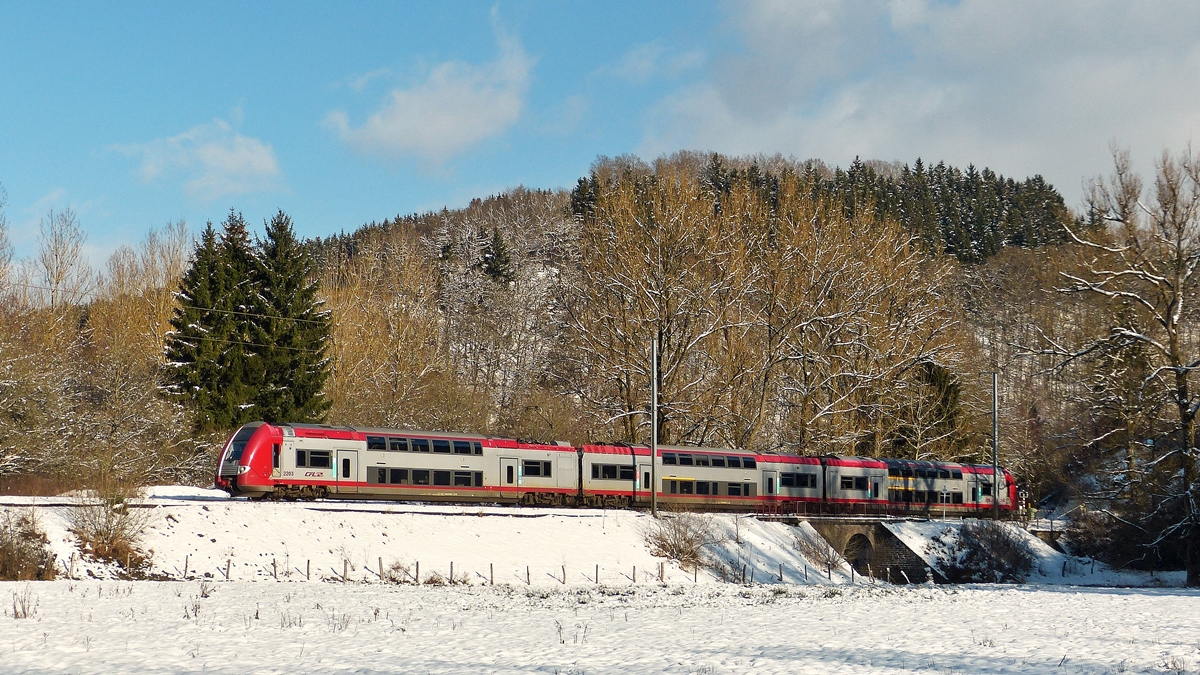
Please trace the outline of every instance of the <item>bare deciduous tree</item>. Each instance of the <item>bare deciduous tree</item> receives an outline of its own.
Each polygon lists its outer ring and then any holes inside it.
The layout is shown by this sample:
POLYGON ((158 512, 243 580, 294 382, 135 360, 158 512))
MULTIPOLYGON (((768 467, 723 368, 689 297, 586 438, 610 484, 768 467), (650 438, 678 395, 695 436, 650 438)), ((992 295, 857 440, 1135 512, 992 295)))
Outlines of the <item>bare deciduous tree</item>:
POLYGON ((1127 445, 1129 472, 1124 480, 1141 481, 1154 474, 1160 477, 1164 493, 1147 518, 1174 512, 1178 518, 1161 532, 1152 544, 1181 536, 1186 542, 1189 586, 1200 585, 1200 451, 1197 447, 1196 419, 1200 404, 1200 389, 1195 380, 1200 364, 1200 231, 1200 157, 1188 150, 1177 157, 1165 152, 1157 162, 1155 183, 1148 196, 1140 177, 1132 170, 1128 152, 1114 150, 1114 173, 1109 178, 1092 182, 1086 210, 1093 227, 1091 234, 1071 233, 1076 243, 1089 253, 1077 270, 1063 273, 1069 284, 1063 291, 1099 298, 1108 308, 1103 333, 1076 344, 1046 338, 1039 353, 1056 355, 1063 368, 1081 363, 1100 364, 1090 372, 1129 439, 1161 432, 1153 454, 1142 456, 1140 441, 1127 445), (1174 413, 1165 430, 1154 422, 1162 403, 1174 413))
POLYGON ((59 310, 66 306, 75 305, 85 299, 94 287, 95 281, 89 264, 84 256, 83 247, 86 237, 74 211, 68 208, 58 212, 52 210, 40 221, 37 255, 33 262, 38 280, 42 286, 45 300, 52 309, 59 310))

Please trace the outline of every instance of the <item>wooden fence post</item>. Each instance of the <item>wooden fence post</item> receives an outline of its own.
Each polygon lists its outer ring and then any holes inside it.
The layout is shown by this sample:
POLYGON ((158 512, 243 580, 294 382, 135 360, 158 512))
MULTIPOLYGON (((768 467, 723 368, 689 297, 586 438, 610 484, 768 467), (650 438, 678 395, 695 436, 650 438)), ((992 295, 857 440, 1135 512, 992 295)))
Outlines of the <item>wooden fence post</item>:
POLYGON ((230 577, 231 559, 227 559, 227 563, 225 572, 226 580, 229 581, 230 577))
POLYGON ((306 560, 306 580, 309 581, 311 580, 311 559, 306 560))
POLYGON ((528 565, 526 569, 527 575, 527 586, 531 584, 530 569, 528 565))
POLYGON ((567 577, 565 569, 565 565, 563 565, 562 568, 563 582, 562 580, 563 585, 566 585, 567 581, 567 577))
POLYGON ((489 562, 489 585, 494 586, 494 564, 489 562))
MULTIPOLYGON (((183 571, 183 576, 186 580, 187 576, 189 563, 189 555, 185 555, 185 561, 183 571)), ((74 556, 74 552, 72 555, 72 566, 73 568, 74 556)))
POLYGON ((348 560, 344 559, 343 562, 344 563, 343 568, 343 582, 347 582, 348 572, 348 560))
POLYGON ((381 555, 378 559, 378 568, 380 579, 383 580, 384 578, 384 573, 381 555))

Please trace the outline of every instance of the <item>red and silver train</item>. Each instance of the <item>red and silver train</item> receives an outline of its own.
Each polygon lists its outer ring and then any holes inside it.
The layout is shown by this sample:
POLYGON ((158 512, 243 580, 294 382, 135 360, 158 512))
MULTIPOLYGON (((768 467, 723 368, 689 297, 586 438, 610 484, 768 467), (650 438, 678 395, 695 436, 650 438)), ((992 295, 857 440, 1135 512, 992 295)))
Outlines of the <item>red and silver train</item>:
MULTIPOLYGON (((255 421, 240 428, 225 445, 218 464, 215 485, 235 496, 278 499, 355 498, 450 502, 615 507, 648 506, 651 500, 651 450, 642 445, 584 445, 576 448, 564 442, 538 443, 466 434, 300 424, 275 425, 255 421)), ((719 448, 659 446, 656 471, 659 503, 706 510, 782 513, 853 513, 907 515, 948 514, 988 516, 998 494, 1001 513, 1012 513, 1017 503, 1016 485, 1009 471, 986 465, 838 456, 806 456, 753 453, 719 448)))

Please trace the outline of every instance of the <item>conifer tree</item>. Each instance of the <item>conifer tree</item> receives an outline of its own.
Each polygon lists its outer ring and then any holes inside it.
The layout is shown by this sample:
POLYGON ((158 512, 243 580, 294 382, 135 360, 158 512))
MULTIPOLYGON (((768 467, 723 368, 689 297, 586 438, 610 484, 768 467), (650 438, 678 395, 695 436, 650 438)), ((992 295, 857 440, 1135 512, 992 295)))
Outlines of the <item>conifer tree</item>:
POLYGON ((491 239, 483 248, 481 265, 483 273, 495 282, 502 284, 507 284, 515 279, 515 273, 512 267, 512 258, 498 228, 493 227, 491 239))
POLYGON ((252 403, 263 381, 259 359, 262 343, 255 341, 254 316, 258 304, 254 281, 256 258, 246 222, 242 215, 231 209, 223 226, 218 249, 221 271, 224 277, 223 293, 219 299, 214 334, 225 342, 217 360, 218 372, 218 396, 214 401, 214 420, 221 424, 218 428, 231 429, 259 417, 252 403))
POLYGON ((204 230, 193 254, 191 264, 181 282, 177 296, 178 304, 170 321, 172 329, 166 340, 167 382, 165 389, 169 397, 193 407, 196 413, 195 424, 199 431, 215 430, 221 426, 213 414, 219 395, 216 389, 219 379, 217 360, 225 344, 220 337, 215 334, 218 299, 223 295, 222 283, 224 278, 218 254, 217 236, 210 221, 204 230))
POLYGON ((317 297, 318 285, 312 278, 313 264, 303 245, 296 239, 290 217, 280 210, 266 225, 266 238, 260 244, 254 276, 256 308, 254 319, 254 343, 258 344, 258 371, 262 378, 254 400, 257 417, 272 422, 319 422, 323 420, 330 404, 321 394, 329 366, 326 350, 330 335, 329 313, 323 310, 317 297))
POLYGON ((172 367, 168 379, 167 391, 173 398, 191 403, 194 411, 196 428, 201 431, 228 430, 254 418, 253 398, 262 381, 252 336, 251 320, 254 309, 251 275, 254 268, 254 257, 245 221, 241 215, 231 210, 218 237, 210 223, 202 235, 191 264, 181 283, 178 306, 171 321, 173 331, 166 344, 167 360, 172 367))

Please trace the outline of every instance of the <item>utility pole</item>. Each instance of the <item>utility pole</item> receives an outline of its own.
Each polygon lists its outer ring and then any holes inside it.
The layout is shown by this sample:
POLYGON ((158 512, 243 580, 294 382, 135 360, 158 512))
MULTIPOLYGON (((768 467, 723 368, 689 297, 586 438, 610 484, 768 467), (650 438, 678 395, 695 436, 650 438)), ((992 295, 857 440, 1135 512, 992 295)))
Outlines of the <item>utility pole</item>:
POLYGON ((658 404, 658 380, 659 376, 658 355, 658 340, 657 335, 652 342, 651 359, 651 373, 652 377, 651 388, 651 431, 650 436, 651 470, 651 508, 652 516, 657 518, 657 458, 658 404))
POLYGON ((992 371, 992 401, 993 435, 992 443, 993 484, 992 489, 993 495, 993 510, 994 520, 999 521, 999 503, 1000 487, 998 469, 998 371, 992 371))

